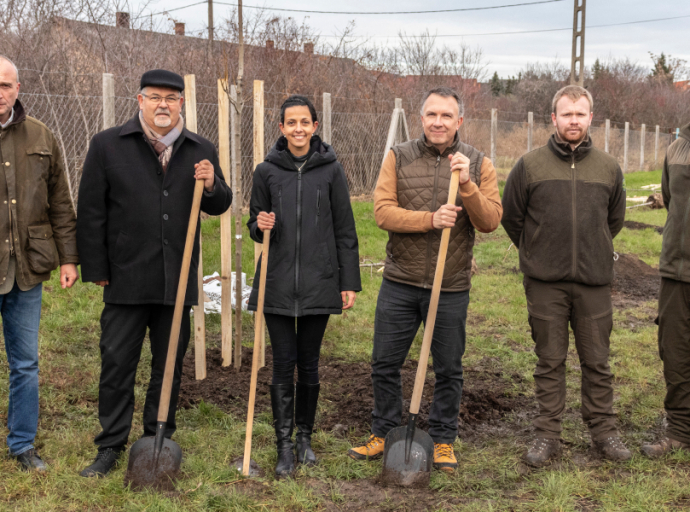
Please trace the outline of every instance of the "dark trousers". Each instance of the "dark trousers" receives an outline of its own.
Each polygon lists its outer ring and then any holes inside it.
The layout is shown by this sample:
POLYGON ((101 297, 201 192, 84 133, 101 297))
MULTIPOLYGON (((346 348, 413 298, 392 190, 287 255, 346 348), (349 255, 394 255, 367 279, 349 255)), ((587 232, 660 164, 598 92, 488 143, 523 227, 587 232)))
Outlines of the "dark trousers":
MULTIPOLYGON (((146 332, 148 327, 152 355, 151 372, 143 413, 144 436, 152 436, 156 434, 157 416, 174 309, 174 306, 152 305, 125 305, 105 304, 101 317, 101 373, 99 387, 99 420, 103 431, 95 438, 95 444, 100 448, 121 448, 127 443, 134 410, 134 390, 136 373, 146 332)), ((183 310, 178 350, 165 436, 170 438, 176 430, 175 415, 181 379, 183 360, 190 338, 190 307, 186 306, 183 310)))
POLYGON ((663 362, 664 374, 666 385, 666 394, 664 405, 667 415, 667 434, 670 438, 685 443, 690 443, 690 284, 662 277, 659 298, 659 328, 658 335, 659 353, 663 362))
POLYGON ((572 326, 581 369, 581 413, 593 440, 599 440, 617 434, 613 404, 612 374, 609 364, 609 339, 612 327, 612 310, 610 285, 600 286, 591 286, 570 282, 544 282, 525 276, 524 281, 531 329, 538 361, 534 375, 539 412, 534 422, 537 437, 559 439, 562 431, 561 422, 566 400, 566 360, 569 342, 568 323, 572 326))
POLYGON ((293 384, 295 367, 297 367, 299 382, 305 384, 319 384, 318 368, 321 344, 330 315, 326 314, 294 317, 272 314, 265 314, 266 323, 269 333, 273 357, 273 375, 272 384, 293 384))
MULTIPOLYGON (((400 371, 421 323, 426 321, 431 294, 431 290, 383 279, 377 302, 372 360, 372 376, 374 395, 374 409, 372 415, 372 434, 384 438, 390 430, 400 425, 403 407, 401 375, 400 371)), ((436 378, 433 401, 429 416, 429 433, 435 443, 453 443, 457 436, 458 417, 463 383, 462 357, 465 349, 465 326, 470 292, 441 292, 431 347, 433 366, 436 378)))

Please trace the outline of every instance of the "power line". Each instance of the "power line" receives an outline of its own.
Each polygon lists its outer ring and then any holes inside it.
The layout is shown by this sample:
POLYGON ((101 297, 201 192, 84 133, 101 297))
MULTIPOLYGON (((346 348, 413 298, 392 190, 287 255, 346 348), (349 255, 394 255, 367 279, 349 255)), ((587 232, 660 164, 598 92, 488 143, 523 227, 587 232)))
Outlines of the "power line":
MULTIPOLYGON (((260 9, 268 11, 297 12, 300 13, 323 14, 367 15, 387 15, 410 14, 421 14, 444 13, 474 11, 499 9, 504 8, 517 7, 560 2, 565 0, 539 0, 539 1, 493 6, 476 7, 435 10, 413 11, 330 11, 308 10, 281 8, 255 6, 243 4, 243 8, 247 8, 260 9)), ((215 2, 218 4, 233 6, 237 6, 237 3, 215 2)))

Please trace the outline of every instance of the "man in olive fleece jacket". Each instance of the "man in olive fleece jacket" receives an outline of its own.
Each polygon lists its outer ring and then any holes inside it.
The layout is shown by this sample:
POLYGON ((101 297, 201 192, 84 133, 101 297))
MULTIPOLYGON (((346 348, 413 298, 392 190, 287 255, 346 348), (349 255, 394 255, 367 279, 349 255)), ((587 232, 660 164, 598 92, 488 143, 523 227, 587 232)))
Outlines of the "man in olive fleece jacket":
POLYGON ((529 321, 538 361, 534 376, 540 411, 534 422, 536 439, 525 455, 526 462, 539 468, 560 452, 561 421, 566 399, 565 364, 569 342, 568 323, 573 327, 582 373, 582 416, 590 431, 594 447, 602 456, 614 460, 628 460, 630 454, 618 437, 613 410, 612 374, 608 363, 610 331, 612 327, 611 282, 613 278, 613 239, 623 227, 626 201, 623 176, 616 159, 593 147, 588 131, 592 117, 592 98, 586 90, 577 86, 568 86, 557 92, 554 98, 552 118, 556 131, 546 145, 523 156, 511 171, 504 191, 502 224, 519 251, 520 267, 523 273, 529 321))
POLYGON ((690 123, 683 127, 679 138, 669 146, 664 163, 662 178, 662 195, 668 214, 663 233, 663 240, 659 268, 662 279, 659 295, 658 340, 660 356, 663 362, 667 393, 664 402, 668 423, 665 435, 655 444, 642 446, 642 452, 651 457, 657 457, 679 448, 686 449, 690 448, 690 223, 688 217, 690 201, 690 123))

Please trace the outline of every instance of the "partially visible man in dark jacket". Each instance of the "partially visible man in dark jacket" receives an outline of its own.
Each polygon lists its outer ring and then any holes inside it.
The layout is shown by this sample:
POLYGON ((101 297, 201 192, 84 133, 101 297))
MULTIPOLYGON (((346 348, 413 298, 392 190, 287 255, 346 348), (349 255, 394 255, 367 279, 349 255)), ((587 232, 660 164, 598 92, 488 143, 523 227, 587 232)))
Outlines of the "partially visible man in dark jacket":
POLYGON ((45 465, 34 449, 39 413, 38 332, 41 312, 42 282, 50 278, 51 271, 60 266, 60 281, 62 288, 71 288, 78 277, 77 270, 76 220, 61 153, 56 139, 45 125, 26 114, 18 97, 19 87, 17 67, 6 57, 0 56, 0 200, 3 205, 0 209, 0 256, 0 305, 7 356, 10 368, 8 426, 7 444, 11 455, 26 469, 45 471, 45 465))
MULTIPOLYGON (((99 452, 94 463, 80 473, 84 477, 103 476, 110 471, 119 458, 128 440, 134 408, 134 383, 143 341, 148 327, 152 354, 152 369, 144 409, 144 436, 155 436, 158 405, 195 181, 204 180, 205 188, 200 209, 211 215, 219 215, 228 209, 232 200, 232 194, 223 177, 213 143, 185 129, 181 113, 184 82, 181 76, 166 70, 152 70, 143 74, 138 98, 140 111, 124 125, 106 130, 94 136, 85 161, 79 196, 77 238, 81 255, 83 281, 104 286, 104 307, 101 318, 102 331, 100 345, 102 363, 99 390, 99 415, 102 431, 95 440, 99 452)), ((197 302, 197 272, 199 257, 199 231, 198 226, 190 269, 166 433, 168 439, 176 431, 175 415, 183 361, 190 337, 189 309, 197 302)))
POLYGON ((565 364, 569 342, 568 323, 572 326, 582 373, 582 416, 590 431, 594 448, 603 456, 612 460, 627 460, 631 455, 618 436, 613 409, 613 377, 609 365, 609 338, 612 326, 611 282, 613 278, 613 239, 623 227, 626 197, 622 172, 615 158, 593 147, 588 131, 592 118, 592 97, 583 87, 567 86, 558 91, 553 100, 552 120, 556 130, 546 145, 523 156, 511 171, 503 195, 503 226, 518 249, 527 301, 528 317, 538 361, 534 376, 539 413, 534 422, 536 438, 524 457, 528 464, 540 467, 560 452, 561 421, 566 399, 565 364))
POLYGON ((657 443, 643 446, 641 451, 651 457, 659 457, 675 449, 690 449, 690 350, 690 225, 687 214, 690 202, 690 123, 681 129, 680 137, 668 147, 662 174, 662 195, 668 214, 663 233, 663 240, 659 268, 662 279, 659 295, 658 340, 660 356, 663 362, 667 393, 664 402, 668 423, 665 434, 657 443))

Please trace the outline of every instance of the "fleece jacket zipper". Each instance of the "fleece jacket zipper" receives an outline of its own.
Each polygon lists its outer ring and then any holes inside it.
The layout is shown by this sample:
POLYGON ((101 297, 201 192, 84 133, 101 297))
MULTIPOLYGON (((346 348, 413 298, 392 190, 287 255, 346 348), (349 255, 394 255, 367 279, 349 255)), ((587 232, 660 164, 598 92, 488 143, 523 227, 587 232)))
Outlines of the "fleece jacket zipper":
POLYGON ((577 182, 576 178, 575 157, 573 152, 571 170, 572 176, 572 216, 573 220, 572 261, 572 273, 571 278, 575 281, 577 268, 577 211, 576 204, 577 194, 576 190, 577 182))
MULTIPOLYGON (((431 252, 434 233, 433 227, 427 234, 427 244, 426 267, 423 284, 423 288, 428 288, 431 263, 431 252)), ((435 207, 437 203, 439 170, 440 166, 441 155, 439 154, 436 159, 435 168, 434 183, 432 200, 431 204, 431 208, 435 207)))

